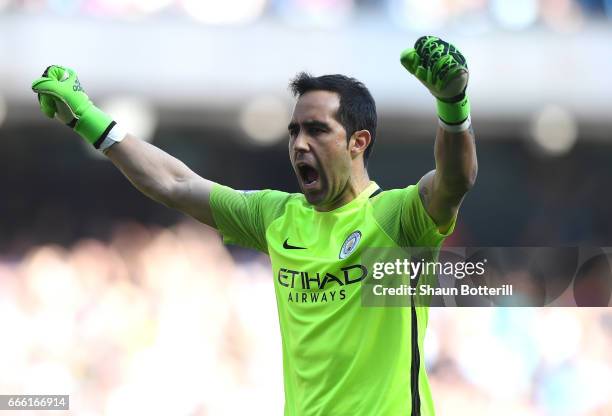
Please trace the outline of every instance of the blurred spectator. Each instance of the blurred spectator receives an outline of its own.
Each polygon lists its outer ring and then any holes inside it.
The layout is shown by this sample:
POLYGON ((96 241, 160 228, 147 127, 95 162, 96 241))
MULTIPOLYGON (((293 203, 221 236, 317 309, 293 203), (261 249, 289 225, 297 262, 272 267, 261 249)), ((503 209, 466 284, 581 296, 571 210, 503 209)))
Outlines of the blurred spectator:
MULTIPOLYGON (((67 249, 53 244, 32 248, 21 261, 0 264, 0 324, 6 335, 0 346, 0 391, 18 394, 39 392, 71 395, 71 415, 173 414, 178 415, 283 414, 282 361, 274 295, 267 258, 257 255, 237 263, 221 244, 216 234, 204 227, 189 221, 171 228, 147 228, 131 223, 117 228, 108 243, 85 239, 67 249)), ((611 309, 453 308, 432 308, 426 344, 427 361, 439 415, 604 415, 612 406, 612 313, 611 309)))

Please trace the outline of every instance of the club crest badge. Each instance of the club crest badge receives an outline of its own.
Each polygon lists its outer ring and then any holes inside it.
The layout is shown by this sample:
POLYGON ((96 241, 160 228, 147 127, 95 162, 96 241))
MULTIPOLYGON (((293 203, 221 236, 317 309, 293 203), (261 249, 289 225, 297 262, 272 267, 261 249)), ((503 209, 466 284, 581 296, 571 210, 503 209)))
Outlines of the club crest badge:
POLYGON ((361 239, 362 235, 360 231, 355 231, 349 235, 344 242, 342 246, 339 255, 339 259, 343 259, 347 258, 350 254, 354 252, 361 239))

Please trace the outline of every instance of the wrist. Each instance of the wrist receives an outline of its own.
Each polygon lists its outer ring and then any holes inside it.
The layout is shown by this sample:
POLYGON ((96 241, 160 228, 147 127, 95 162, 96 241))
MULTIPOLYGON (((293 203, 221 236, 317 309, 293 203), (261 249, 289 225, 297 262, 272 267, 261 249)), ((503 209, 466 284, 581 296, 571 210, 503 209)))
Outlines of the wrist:
POLYGON ((464 94, 464 95, 460 100, 452 102, 446 102, 436 97, 437 107, 437 113, 440 120, 447 125, 460 125, 470 118, 470 102, 468 96, 464 94))
POLYGON ((444 121, 440 119, 438 120, 439 124, 440 127, 445 131, 449 133, 460 133, 469 130, 471 126, 471 118, 469 115, 466 120, 459 124, 448 124, 444 122, 444 121))
POLYGON ((98 146, 98 150, 99 150, 105 153, 112 146, 117 143, 122 141, 127 135, 127 131, 123 130, 121 126, 113 121, 112 123, 112 127, 106 136, 98 146))

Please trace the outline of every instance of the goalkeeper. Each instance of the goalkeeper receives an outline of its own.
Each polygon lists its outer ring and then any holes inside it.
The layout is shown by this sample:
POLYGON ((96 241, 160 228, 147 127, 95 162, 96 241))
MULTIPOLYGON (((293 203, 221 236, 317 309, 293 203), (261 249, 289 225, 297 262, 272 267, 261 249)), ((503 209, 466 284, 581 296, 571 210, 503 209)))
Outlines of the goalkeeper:
POLYGON ((452 231, 462 199, 475 182, 477 167, 474 136, 471 126, 469 101, 466 92, 468 73, 466 60, 454 46, 429 35, 401 54, 400 63, 435 96, 439 121, 434 148, 436 167, 414 184, 401 189, 383 190, 369 178, 367 163, 375 141, 377 117, 374 100, 363 83, 342 75, 311 76, 302 72, 289 84, 297 100, 288 127, 288 154, 302 193, 292 194, 271 190, 243 192, 203 179, 178 160, 159 149, 125 132, 111 117, 95 107, 81 87, 74 70, 52 65, 31 86, 38 96, 42 112, 48 117, 60 119, 111 160, 135 187, 154 200, 181 211, 220 231, 225 242, 253 248, 270 255, 282 338, 286 416, 361 416, 434 415, 434 408, 424 366, 423 343, 428 317, 427 307, 393 308, 361 307, 362 281, 373 268, 362 256, 366 247, 438 247, 452 231))

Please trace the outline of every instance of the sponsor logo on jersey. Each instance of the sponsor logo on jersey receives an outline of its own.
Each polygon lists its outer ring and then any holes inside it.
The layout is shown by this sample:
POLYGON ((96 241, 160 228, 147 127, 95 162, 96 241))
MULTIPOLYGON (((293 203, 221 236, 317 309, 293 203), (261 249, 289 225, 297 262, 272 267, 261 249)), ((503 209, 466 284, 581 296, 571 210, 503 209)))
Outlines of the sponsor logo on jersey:
POLYGON ((352 253, 353 253, 360 241, 362 236, 361 232, 357 230, 350 234, 344 242, 341 248, 339 255, 339 259, 344 259, 348 257, 352 253))
POLYGON ((346 299, 346 292, 344 288, 348 285, 358 283, 365 279, 368 274, 368 269, 364 266, 359 264, 343 267, 336 271, 318 271, 320 272, 293 270, 286 268, 280 268, 277 275, 277 280, 280 285, 288 289, 287 298, 287 302, 311 303, 326 302, 346 299))
POLYGON ((343 286, 360 282, 367 276, 368 272, 367 268, 359 264, 343 267, 337 271, 332 272, 328 271, 321 272, 301 271, 284 268, 280 268, 277 275, 278 283, 283 286, 293 289, 314 290, 325 290, 328 285, 332 285, 343 286))

